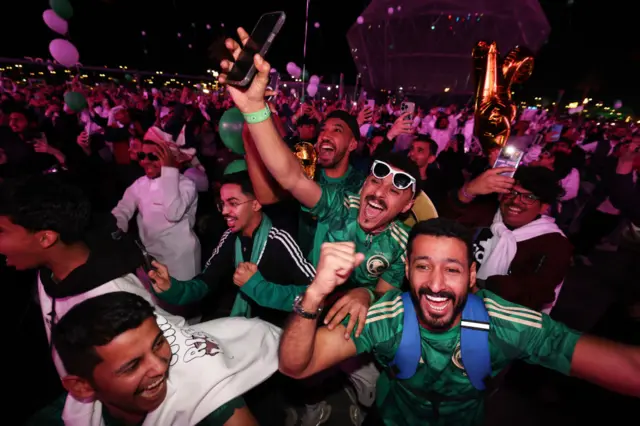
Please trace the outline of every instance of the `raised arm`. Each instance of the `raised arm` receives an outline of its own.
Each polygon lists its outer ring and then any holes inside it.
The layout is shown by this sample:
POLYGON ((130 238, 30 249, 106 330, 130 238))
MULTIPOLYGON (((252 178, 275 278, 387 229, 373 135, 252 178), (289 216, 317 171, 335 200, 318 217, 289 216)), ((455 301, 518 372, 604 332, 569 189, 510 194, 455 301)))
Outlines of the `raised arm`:
POLYGON ((624 345, 592 336, 585 336, 580 337, 575 347, 571 364, 571 375, 584 379, 616 392, 637 397, 640 397, 640 347, 624 345))
POLYGON ((287 192, 279 185, 271 175, 265 165, 262 161, 259 153, 256 148, 254 141, 246 124, 243 129, 243 137, 245 152, 245 158, 250 179, 257 199, 263 206, 273 204, 288 196, 287 192))
MULTIPOLYGON (((312 180, 308 179, 296 159, 282 139, 271 118, 248 125, 258 152, 269 172, 284 189, 290 192, 300 203, 309 208, 313 208, 319 200, 321 195, 320 186, 312 180)), ((253 114, 268 108, 265 103, 264 97, 269 78, 270 65, 257 54, 254 59, 258 73, 249 87, 245 89, 231 86, 228 89, 236 105, 243 114, 253 114)), ((226 45, 236 59, 242 51, 241 46, 232 39, 227 39, 226 45)), ((230 71, 233 65, 230 61, 225 60, 220 64, 225 73, 218 78, 222 84, 226 81, 226 72, 230 71)), ((244 46, 249 39, 249 35, 240 27, 237 32, 244 46)))

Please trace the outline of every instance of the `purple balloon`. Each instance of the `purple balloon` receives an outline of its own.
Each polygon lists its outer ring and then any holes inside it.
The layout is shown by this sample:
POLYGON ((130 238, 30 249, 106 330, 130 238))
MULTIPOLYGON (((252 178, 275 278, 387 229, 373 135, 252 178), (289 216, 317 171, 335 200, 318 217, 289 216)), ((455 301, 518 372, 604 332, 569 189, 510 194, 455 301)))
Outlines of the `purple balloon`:
POLYGON ((72 67, 79 63, 79 53, 75 46, 67 40, 63 39, 54 39, 49 46, 49 50, 51 54, 56 61, 62 65, 66 67, 72 67))
POLYGON ((45 23, 50 29, 59 34, 64 35, 68 32, 68 25, 67 21, 57 15, 52 9, 48 9, 43 12, 43 19, 45 23))

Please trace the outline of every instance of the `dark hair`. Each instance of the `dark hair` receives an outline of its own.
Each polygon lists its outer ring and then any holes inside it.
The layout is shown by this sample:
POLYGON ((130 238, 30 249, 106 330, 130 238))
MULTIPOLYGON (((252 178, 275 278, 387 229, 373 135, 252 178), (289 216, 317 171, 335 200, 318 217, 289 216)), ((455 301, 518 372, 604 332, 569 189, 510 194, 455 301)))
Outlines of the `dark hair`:
POLYGON ((18 106, 12 108, 9 112, 11 114, 15 113, 23 115, 29 124, 34 124, 38 122, 38 119, 35 113, 31 110, 27 108, 23 108, 18 106))
POLYGON ((573 167, 573 162, 571 156, 568 154, 563 152, 557 151, 554 155, 554 170, 559 180, 564 179, 571 171, 573 167))
POLYGON ((559 182, 557 173, 544 167, 534 166, 522 166, 516 171, 514 178, 519 185, 531 192, 540 199, 543 204, 552 204, 562 197, 564 191, 559 182))
POLYGON ((240 186, 242 192, 246 195, 254 196, 255 195, 254 191, 249 175, 247 171, 239 171, 241 172, 232 173, 224 176, 222 183, 222 185, 229 184, 235 184, 240 186))
POLYGON ((325 122, 332 118, 338 119, 344 122, 349 128, 352 134, 353 138, 358 140, 360 137, 360 132, 356 117, 343 110, 336 110, 329 113, 326 117, 325 122))
POLYGON ((54 327, 52 331, 52 343, 57 351, 64 366, 68 373, 91 380, 93 376, 93 370, 102 360, 96 351, 95 347, 106 345, 121 334, 139 327, 146 319, 154 317, 154 308, 144 299, 136 294, 125 292, 111 292, 88 299, 80 303, 67 312, 54 327))
POLYGON ((438 151, 438 146, 436 142, 427 135, 425 135, 419 134, 415 140, 414 141, 414 142, 418 142, 427 143, 429 146, 430 155, 432 156, 436 156, 438 151))
POLYGON ((3 183, 0 187, 0 215, 6 216, 15 224, 23 227, 31 232, 48 230, 58 233, 62 242, 68 244, 81 241, 90 222, 91 208, 89 200, 77 186, 67 183, 63 178, 53 174, 36 175, 3 183))
POLYGON ((464 243, 467 249, 468 263, 470 267, 474 260, 472 240, 472 235, 469 229, 463 225, 453 220, 445 218, 434 218, 428 220, 419 222, 411 229, 408 240, 407 247, 407 258, 410 262, 411 255, 413 251, 413 242, 418 236, 423 235, 437 237, 454 238, 464 243))
POLYGON ((375 158, 390 165, 395 169, 401 170, 407 173, 415 179, 416 185, 416 192, 412 195, 415 197, 420 191, 419 184, 421 180, 419 170, 416 164, 407 157, 409 156, 396 153, 386 153, 375 158))

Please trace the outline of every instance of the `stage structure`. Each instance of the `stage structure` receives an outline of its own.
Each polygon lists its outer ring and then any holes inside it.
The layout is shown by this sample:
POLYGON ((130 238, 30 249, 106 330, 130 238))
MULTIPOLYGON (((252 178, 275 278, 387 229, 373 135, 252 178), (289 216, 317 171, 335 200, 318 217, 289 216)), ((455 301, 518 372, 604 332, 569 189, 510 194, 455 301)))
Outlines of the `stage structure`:
POLYGON ((371 3, 349 30, 347 35, 354 61, 360 74, 363 87, 369 91, 392 90, 422 96, 448 92, 452 95, 473 94, 475 90, 471 52, 478 40, 496 41, 504 54, 517 45, 525 45, 535 54, 546 41, 550 32, 550 27, 538 0, 372 0, 371 3))

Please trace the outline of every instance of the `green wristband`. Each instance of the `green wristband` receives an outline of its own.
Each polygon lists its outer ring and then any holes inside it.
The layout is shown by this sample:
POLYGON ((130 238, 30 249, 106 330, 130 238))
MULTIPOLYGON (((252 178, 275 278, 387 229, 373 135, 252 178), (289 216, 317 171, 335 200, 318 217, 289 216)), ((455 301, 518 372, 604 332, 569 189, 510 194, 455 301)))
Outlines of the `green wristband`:
POLYGON ((252 113, 243 113, 245 121, 249 124, 254 124, 262 122, 268 120, 271 115, 271 111, 268 105, 265 105, 265 108, 256 112, 252 113))

